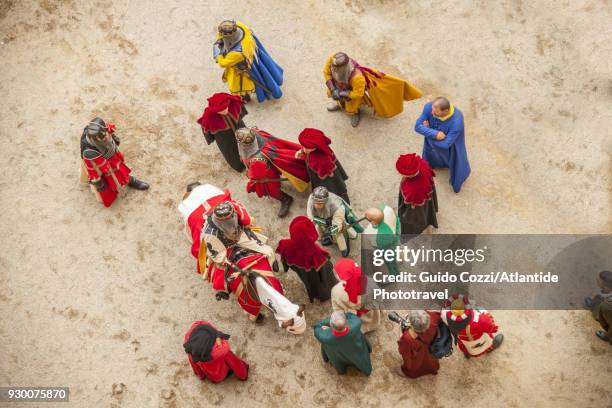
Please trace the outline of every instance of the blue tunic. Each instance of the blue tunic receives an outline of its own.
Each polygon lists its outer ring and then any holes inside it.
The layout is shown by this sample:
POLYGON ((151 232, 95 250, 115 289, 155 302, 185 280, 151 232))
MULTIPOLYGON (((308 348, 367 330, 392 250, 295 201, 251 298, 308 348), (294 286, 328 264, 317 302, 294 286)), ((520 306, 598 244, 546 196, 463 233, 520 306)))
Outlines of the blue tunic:
POLYGON ((471 171, 466 151, 463 114, 459 109, 455 108, 452 116, 444 121, 441 120, 432 114, 432 102, 425 105, 422 113, 417 120, 415 124, 415 131, 425 137, 423 147, 422 158, 426 160, 432 168, 449 168, 450 177, 449 181, 456 193, 460 191, 462 185, 469 175, 471 171), (436 134, 441 131, 447 136, 442 140, 436 140, 436 134), (426 119, 429 123, 429 127, 422 125, 426 119))

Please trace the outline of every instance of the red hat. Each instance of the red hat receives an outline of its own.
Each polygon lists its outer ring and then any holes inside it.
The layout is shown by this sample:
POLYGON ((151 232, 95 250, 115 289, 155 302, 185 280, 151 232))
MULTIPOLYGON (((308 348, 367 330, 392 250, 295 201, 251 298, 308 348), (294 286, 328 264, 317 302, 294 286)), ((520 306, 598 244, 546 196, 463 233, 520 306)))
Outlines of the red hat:
POLYGON ((329 145, 331 144, 331 140, 320 130, 312 128, 306 128, 299 134, 298 139, 299 143, 304 147, 308 149, 316 149, 308 154, 306 161, 308 166, 316 172, 321 177, 325 177, 331 174, 336 169, 336 159, 334 154, 329 145))
POLYGON ((235 98, 239 98, 241 97, 234 96, 227 93, 216 93, 207 99, 208 103, 208 108, 212 111, 216 113, 224 110, 229 107, 230 101, 235 98))
POLYGON ((334 270, 340 279, 345 282, 343 286, 349 297, 350 302, 357 304, 358 296, 364 293, 367 285, 365 282, 365 278, 360 267, 354 260, 347 258, 339 258, 334 265, 334 270))
POLYGON ((415 153, 400 155, 396 162, 396 168, 399 173, 407 177, 415 177, 419 172, 422 159, 415 153))

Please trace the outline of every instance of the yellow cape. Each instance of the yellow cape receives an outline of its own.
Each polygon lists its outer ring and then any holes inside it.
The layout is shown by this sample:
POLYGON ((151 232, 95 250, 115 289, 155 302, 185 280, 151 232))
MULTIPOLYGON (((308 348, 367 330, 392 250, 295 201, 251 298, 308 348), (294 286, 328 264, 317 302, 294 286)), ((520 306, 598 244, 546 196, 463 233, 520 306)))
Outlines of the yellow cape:
POLYGON ((367 92, 368 92, 375 114, 384 118, 389 118, 403 112, 403 105, 404 101, 408 101, 420 98, 422 94, 421 90, 404 80, 391 75, 385 74, 381 79, 369 77, 371 85, 367 92))

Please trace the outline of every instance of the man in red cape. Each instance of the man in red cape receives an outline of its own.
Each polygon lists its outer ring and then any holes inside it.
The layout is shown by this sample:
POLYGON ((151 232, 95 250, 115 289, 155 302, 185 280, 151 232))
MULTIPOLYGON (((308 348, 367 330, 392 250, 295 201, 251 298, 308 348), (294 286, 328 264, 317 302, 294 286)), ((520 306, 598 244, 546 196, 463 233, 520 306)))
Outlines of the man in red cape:
POLYGON ((296 216, 291 223, 289 229, 290 238, 280 240, 276 251, 280 256, 285 272, 290 268, 296 272, 304 284, 306 288, 311 304, 315 298, 322 302, 330 299, 332 287, 338 282, 334 275, 329 253, 317 245, 318 233, 312 221, 304 216, 296 216))
POLYGON ((424 375, 431 374, 436 375, 440 367, 439 361, 432 354, 429 349, 437 335, 440 318, 440 314, 435 312, 420 310, 414 310, 408 314, 407 319, 411 325, 407 327, 402 327, 402 334, 398 342, 398 349, 403 359, 403 363, 401 367, 402 373, 409 378, 417 378, 424 375))
POLYGON ((437 198, 434 181, 435 174, 427 162, 414 153, 400 155, 396 162, 396 169, 403 176, 400 184, 400 188, 398 200, 398 210, 401 226, 401 234, 411 234, 416 235, 421 234, 424 230, 430 226, 438 228, 436 213, 438 210, 437 198))
POLYGON ((298 138, 299 142, 302 147, 298 153, 297 158, 305 157, 308 174, 311 184, 312 189, 320 186, 324 186, 330 191, 344 199, 348 203, 350 204, 345 181, 349 178, 330 146, 331 140, 320 130, 312 128, 305 128, 300 134, 298 138))
POLYGON ((247 379, 249 366, 246 362, 242 360, 231 351, 228 340, 230 336, 217 330, 213 325, 202 320, 192 323, 184 337, 184 347, 185 351, 188 355, 189 362, 195 374, 202 380, 208 379, 213 383, 219 383, 232 373, 239 379, 243 381, 247 379))
POLYGON ((81 137, 80 144, 82 163, 82 180, 86 177, 94 192, 105 207, 110 207, 117 197, 120 189, 125 186, 139 190, 147 190, 150 185, 131 176, 131 170, 124 162, 124 156, 118 148, 120 141, 115 134, 115 125, 111 123, 106 124, 103 119, 96 117, 84 129, 81 137))
POLYGON ((223 93, 215 93, 208 99, 208 105, 204 110, 203 115, 196 121, 200 124, 205 139, 208 145, 216 142, 227 163, 235 170, 239 172, 244 171, 244 164, 241 162, 235 135, 236 130, 245 126, 243 119, 248 113, 244 106, 244 102, 240 96, 223 93))
POLYGON ((281 190, 281 181, 289 181, 297 191, 301 192, 307 190, 309 183, 309 179, 304 159, 297 158, 297 152, 301 146, 297 144, 283 139, 277 138, 262 130, 253 127, 238 129, 236 133, 241 160, 246 165, 249 181, 247 185, 247 193, 255 192, 258 197, 271 197, 281 202, 281 206, 278 213, 279 218, 285 217, 288 213, 293 200, 291 196, 281 190))

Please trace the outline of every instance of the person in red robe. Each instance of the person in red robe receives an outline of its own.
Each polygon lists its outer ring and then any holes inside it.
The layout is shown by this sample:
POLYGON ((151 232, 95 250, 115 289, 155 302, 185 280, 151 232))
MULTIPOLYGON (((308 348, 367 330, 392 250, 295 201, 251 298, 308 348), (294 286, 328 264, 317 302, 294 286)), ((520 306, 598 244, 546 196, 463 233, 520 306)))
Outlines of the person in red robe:
POLYGON ((298 158, 305 157, 306 164, 312 190, 319 186, 324 186, 329 191, 343 198, 346 202, 350 204, 346 183, 348 176, 330 146, 331 140, 320 130, 312 128, 305 128, 300 134, 298 138, 301 148, 297 155, 298 158))
POLYGON ((230 336, 217 330, 213 325, 204 320, 193 322, 184 336, 184 347, 185 351, 188 355, 188 359, 194 373, 202 380, 208 379, 213 383, 219 383, 229 376, 228 375, 233 374, 240 380, 245 381, 248 377, 249 365, 233 353, 227 340, 231 337, 230 336))
POLYGON ((246 190, 250 193, 256 193, 258 197, 270 197, 282 202, 278 214, 280 218, 285 217, 288 213, 294 198, 281 189, 281 181, 289 181, 297 191, 302 192, 308 188, 310 182, 304 159, 296 157, 301 145, 283 139, 277 138, 262 130, 253 127, 238 129, 236 133, 241 160, 247 166, 247 175, 249 179, 246 190))
POLYGON ((125 163, 124 157, 118 147, 121 142, 115 133, 115 126, 112 122, 107 124, 100 117, 96 117, 84 128, 80 142, 81 157, 83 165, 82 169, 86 172, 88 181, 97 197, 105 207, 110 207, 117 197, 121 188, 125 186, 139 190, 147 190, 150 185, 131 176, 131 170, 125 163))
POLYGON ((311 304, 315 298, 323 302, 330 299, 332 287, 337 283, 330 258, 330 254, 317 244, 318 234, 312 221, 307 216, 297 216, 291 221, 289 229, 290 238, 279 241, 276 251, 280 256, 285 272, 290 268, 296 272, 306 288, 311 304))
POLYGON ((241 162, 235 135, 236 130, 245 126, 243 119, 248 113, 244 106, 244 102, 240 96, 226 93, 216 93, 207 99, 208 105, 204 110, 202 116, 196 121, 200 124, 205 139, 208 145, 215 142, 228 164, 235 170, 239 172, 243 171, 246 166, 241 162))
POLYGON ((411 378, 416 378, 424 375, 431 374, 435 375, 439 369, 439 361, 430 352, 429 347, 435 338, 437 333, 440 317, 439 313, 417 310, 409 313, 408 318, 410 325, 404 329, 402 335, 398 341, 398 349, 403 359, 403 363, 401 369, 404 375, 411 378))
POLYGON ((427 162, 414 153, 400 155, 396 162, 396 169, 403 176, 400 185, 398 201, 398 213, 400 221, 401 234, 408 234, 417 235, 421 233, 430 226, 438 228, 437 218, 438 204, 434 180, 435 174, 427 162))

